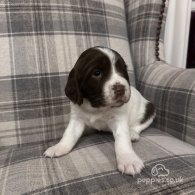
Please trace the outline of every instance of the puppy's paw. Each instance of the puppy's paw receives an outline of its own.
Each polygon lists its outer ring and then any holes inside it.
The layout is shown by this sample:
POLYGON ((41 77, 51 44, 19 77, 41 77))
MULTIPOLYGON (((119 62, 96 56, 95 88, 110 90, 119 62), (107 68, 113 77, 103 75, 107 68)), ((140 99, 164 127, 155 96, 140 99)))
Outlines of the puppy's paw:
POLYGON ((135 131, 134 130, 130 131, 131 142, 132 141, 138 141, 140 137, 140 135, 135 131))
POLYGON ((124 154, 120 156, 120 159, 118 159, 118 170, 123 173, 134 176, 135 174, 139 174, 144 167, 144 164, 142 160, 135 154, 131 155, 133 154, 124 154))
POLYGON ((44 152, 44 156, 47 157, 54 158, 52 157, 57 157, 67 154, 68 152, 65 146, 60 143, 59 143, 55 145, 51 147, 50 147, 44 152))

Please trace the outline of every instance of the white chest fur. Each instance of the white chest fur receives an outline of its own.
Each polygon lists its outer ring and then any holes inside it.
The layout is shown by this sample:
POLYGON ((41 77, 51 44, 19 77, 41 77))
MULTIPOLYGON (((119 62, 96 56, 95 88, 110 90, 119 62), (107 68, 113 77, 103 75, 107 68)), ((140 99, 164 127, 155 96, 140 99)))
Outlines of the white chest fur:
MULTIPOLYGON (((80 119, 85 123, 87 127, 94 128, 98 130, 109 131, 109 129, 108 125, 107 125, 110 120, 114 120, 115 116, 115 114, 111 113, 109 109, 105 110, 105 109, 92 110, 91 107, 89 111, 87 104, 89 103, 85 102, 84 101, 84 106, 78 108, 77 106, 75 111, 76 111, 80 119), (84 107, 86 108, 83 108, 84 107)), ((74 106, 73 111, 75 108, 74 106)))

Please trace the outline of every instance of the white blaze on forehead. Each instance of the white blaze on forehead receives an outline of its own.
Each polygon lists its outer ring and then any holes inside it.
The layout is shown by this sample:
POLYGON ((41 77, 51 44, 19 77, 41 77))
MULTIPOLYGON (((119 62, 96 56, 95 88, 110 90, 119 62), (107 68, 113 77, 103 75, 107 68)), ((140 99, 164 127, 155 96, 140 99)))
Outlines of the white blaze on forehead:
POLYGON ((113 68, 114 68, 115 57, 115 53, 111 50, 107 48, 99 47, 96 48, 98 49, 108 57, 110 61, 113 68))

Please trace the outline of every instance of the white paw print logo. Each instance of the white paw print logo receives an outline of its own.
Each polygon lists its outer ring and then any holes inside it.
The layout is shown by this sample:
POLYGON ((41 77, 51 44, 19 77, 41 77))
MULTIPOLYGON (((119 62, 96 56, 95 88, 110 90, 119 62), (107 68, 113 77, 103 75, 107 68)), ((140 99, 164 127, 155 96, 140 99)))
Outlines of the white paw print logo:
POLYGON ((169 170, 168 168, 167 170, 163 164, 158 164, 154 166, 151 171, 152 176, 164 177, 169 175, 169 170))

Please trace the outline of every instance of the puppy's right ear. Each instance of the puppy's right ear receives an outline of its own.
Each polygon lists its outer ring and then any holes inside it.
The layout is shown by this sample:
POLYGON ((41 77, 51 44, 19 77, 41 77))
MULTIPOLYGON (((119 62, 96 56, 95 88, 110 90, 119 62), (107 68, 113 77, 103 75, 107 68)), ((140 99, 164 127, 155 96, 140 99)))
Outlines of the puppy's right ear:
POLYGON ((70 73, 68 79, 65 89, 65 93, 68 98, 74 103, 80 105, 83 103, 83 98, 80 90, 78 84, 78 78, 77 80, 75 69, 73 68, 70 73))

